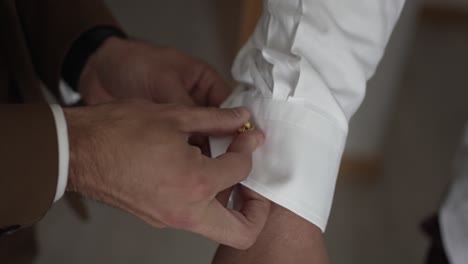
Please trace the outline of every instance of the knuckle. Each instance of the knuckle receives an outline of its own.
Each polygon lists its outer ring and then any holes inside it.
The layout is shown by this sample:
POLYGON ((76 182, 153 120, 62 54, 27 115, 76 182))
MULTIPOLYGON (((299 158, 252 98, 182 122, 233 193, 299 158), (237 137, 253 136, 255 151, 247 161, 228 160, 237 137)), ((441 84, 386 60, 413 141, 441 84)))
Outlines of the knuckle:
POLYGON ((213 189, 209 181, 209 180, 204 177, 198 177, 194 182, 193 186, 189 189, 191 189, 192 198, 193 197, 195 201, 201 201, 205 200, 209 198, 213 195, 213 189))
POLYGON ((225 121, 226 117, 226 113, 230 112, 229 110, 219 109, 214 108, 210 108, 210 110, 214 119, 218 122, 221 122, 225 121))
POLYGON ((230 111, 229 110, 214 108, 215 107, 210 107, 205 109, 206 112, 204 114, 204 119, 209 119, 211 123, 219 127, 222 127, 231 119, 228 113, 230 111))
POLYGON ((206 175, 203 171, 205 161, 200 153, 201 153, 201 150, 193 146, 193 152, 199 153, 195 158, 193 155, 189 158, 189 166, 187 166, 185 175, 187 176, 187 180, 185 183, 184 189, 185 189, 191 202, 199 202, 204 201, 211 198, 215 192, 212 181, 206 175))
POLYGON ((181 113, 175 119, 175 123, 177 128, 183 131, 186 131, 190 129, 190 121, 188 117, 185 114, 181 113))
POLYGON ((190 128, 191 120, 190 111, 184 106, 173 106, 168 111, 167 116, 168 122, 177 128, 181 130, 185 130, 190 128))

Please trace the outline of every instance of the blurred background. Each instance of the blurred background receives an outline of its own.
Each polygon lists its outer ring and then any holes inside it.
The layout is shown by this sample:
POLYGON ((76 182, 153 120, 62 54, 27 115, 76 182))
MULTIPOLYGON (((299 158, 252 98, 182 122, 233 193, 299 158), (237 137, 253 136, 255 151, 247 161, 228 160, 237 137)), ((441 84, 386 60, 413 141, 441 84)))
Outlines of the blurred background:
MULTIPOLYGON (((468 0, 409 0, 396 28, 384 58, 375 76, 369 83, 368 95, 363 105, 351 122, 349 139, 338 182, 334 204, 326 236, 332 264, 375 263, 423 263, 429 241, 421 230, 421 221, 436 213, 443 201, 452 177, 452 160, 468 114, 468 0)), ((40 246, 39 263, 147 263, 209 263, 216 247, 214 243, 198 236, 178 231, 153 229, 130 215, 91 201, 86 201, 91 216, 88 222, 79 221, 62 200, 57 204, 39 224, 40 246)), ((163 45, 172 46, 207 61, 229 79, 230 67, 236 52, 254 26, 259 8, 255 0, 238 1, 194 0, 134 0, 107 0, 108 5, 130 35, 163 45)))

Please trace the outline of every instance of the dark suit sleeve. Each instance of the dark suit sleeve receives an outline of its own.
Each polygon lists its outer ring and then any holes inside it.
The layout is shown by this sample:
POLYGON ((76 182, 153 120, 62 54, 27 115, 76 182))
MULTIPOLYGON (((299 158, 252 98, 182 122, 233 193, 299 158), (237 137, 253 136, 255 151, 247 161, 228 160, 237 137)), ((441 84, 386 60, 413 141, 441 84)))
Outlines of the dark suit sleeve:
POLYGON ((120 27, 110 12, 101 0, 16 0, 18 12, 22 21, 32 59, 37 72, 44 83, 57 95, 58 93, 58 82, 60 78, 62 64, 67 52, 75 40, 77 40, 81 34, 97 26, 103 26, 120 27))
MULTIPOLYGON (((0 193, 0 233, 12 226, 23 226, 35 223, 45 214, 52 204, 56 189, 58 170, 58 146, 55 121, 48 105, 0 105, 0 158, 1 162, 0 193)), ((19 16, 36 72, 42 80, 54 93, 58 95, 58 86, 63 60, 72 44, 81 34, 97 26, 113 26, 118 27, 117 23, 103 3, 98 0, 15 0, 16 10, 19 16)))
POLYGON ((24 226, 30 225, 38 221, 50 207, 53 202, 57 184, 58 166, 58 146, 55 122, 49 105, 29 105, 25 104, 11 105, 0 104, 0 157, 1 163, 0 176, 0 229, 15 225, 24 226))

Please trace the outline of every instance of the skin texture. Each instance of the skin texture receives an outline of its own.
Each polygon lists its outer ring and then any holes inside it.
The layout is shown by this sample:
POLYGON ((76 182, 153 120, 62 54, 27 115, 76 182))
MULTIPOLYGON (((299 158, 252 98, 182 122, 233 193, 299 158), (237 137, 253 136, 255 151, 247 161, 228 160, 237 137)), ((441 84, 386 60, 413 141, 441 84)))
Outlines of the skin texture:
POLYGON ((107 102, 117 99, 126 99, 137 98, 149 100, 158 103, 174 103, 188 105, 211 106, 219 106, 230 93, 230 88, 215 70, 207 64, 197 59, 188 56, 174 49, 161 47, 140 41, 115 38, 109 38, 90 58, 82 73, 79 84, 79 90, 87 104, 94 104, 107 102))
POLYGON ((221 191, 233 186, 247 177, 251 168, 251 154, 263 141, 263 134, 258 131, 242 134, 235 137, 227 153, 215 159, 209 158, 202 154, 200 148, 188 144, 188 138, 194 133, 213 136, 231 135, 249 119, 250 115, 244 108, 220 110, 222 109, 155 104, 144 101, 125 101, 96 106, 64 110, 70 129, 71 166, 67 190, 79 193, 91 199, 100 201, 133 214, 155 227, 169 227, 195 232, 220 243, 243 249, 252 245, 264 224, 269 210, 269 203, 251 191, 244 194, 246 204, 240 211, 228 210, 217 201, 216 195, 221 191))
POLYGON ((254 245, 247 250, 240 250, 227 246, 220 246, 217 251, 213 260, 213 264, 280 264, 284 263, 325 264, 329 262, 323 237, 321 230, 315 226, 279 205, 273 204, 265 226, 254 245))

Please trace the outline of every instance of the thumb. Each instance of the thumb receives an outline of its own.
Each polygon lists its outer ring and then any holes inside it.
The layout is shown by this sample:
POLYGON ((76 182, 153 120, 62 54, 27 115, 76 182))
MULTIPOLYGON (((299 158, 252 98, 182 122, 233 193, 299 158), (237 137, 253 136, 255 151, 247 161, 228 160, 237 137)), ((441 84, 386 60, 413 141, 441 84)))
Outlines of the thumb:
POLYGON ((184 118, 185 122, 183 131, 187 133, 196 133, 213 136, 233 134, 249 120, 250 114, 246 108, 241 107, 229 109, 221 109, 210 107, 193 107, 186 118, 184 118))
POLYGON ((252 165, 252 154, 256 148, 262 145, 264 140, 264 136, 262 132, 258 130, 247 132, 235 137, 228 149, 227 152, 214 159, 210 159, 206 164, 204 174, 211 176, 214 186, 216 186, 218 192, 233 186, 247 178, 251 171, 252 165))
POLYGON ((269 200, 242 186, 241 191, 243 202, 242 208, 238 211, 225 208, 219 201, 215 199, 211 201, 206 209, 201 225, 197 226, 190 231, 200 234, 219 243, 239 249, 245 250, 252 246, 263 229, 268 219, 271 203, 269 200))

